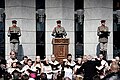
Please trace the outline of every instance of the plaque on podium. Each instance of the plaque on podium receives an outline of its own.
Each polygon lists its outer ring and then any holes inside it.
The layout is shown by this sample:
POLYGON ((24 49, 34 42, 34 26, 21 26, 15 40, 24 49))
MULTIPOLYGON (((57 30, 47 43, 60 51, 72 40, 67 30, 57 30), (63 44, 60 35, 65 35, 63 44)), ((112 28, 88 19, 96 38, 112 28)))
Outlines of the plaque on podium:
POLYGON ((53 38, 52 42, 53 46, 53 53, 55 56, 57 61, 62 62, 63 60, 63 59, 67 58, 67 56, 69 48, 68 49, 69 42, 69 38, 53 38))

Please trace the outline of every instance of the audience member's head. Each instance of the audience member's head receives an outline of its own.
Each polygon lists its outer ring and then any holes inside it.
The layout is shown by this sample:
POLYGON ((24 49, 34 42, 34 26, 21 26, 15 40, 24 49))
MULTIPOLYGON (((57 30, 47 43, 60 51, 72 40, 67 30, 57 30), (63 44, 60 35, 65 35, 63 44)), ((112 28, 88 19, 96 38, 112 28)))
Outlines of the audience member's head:
POLYGON ((111 61, 112 64, 117 64, 116 59, 112 59, 112 63, 111 61))
POLYGON ((72 55, 70 54, 67 55, 67 60, 70 61, 72 60, 72 55))
POLYGON ((111 72, 118 72, 119 71, 119 67, 118 64, 111 64, 110 68, 111 72))
POLYGON ((120 58, 117 56, 116 55, 115 59, 118 64, 120 62, 120 58))
POLYGON ((87 58, 87 60, 90 60, 88 61, 92 60, 92 56, 90 55, 88 55, 87 58))
POLYGON ((23 57, 24 63, 27 63, 28 57, 26 56, 23 57))
POLYGON ((39 63, 40 61, 40 56, 36 56, 36 62, 39 63))
POLYGON ((51 55, 51 61, 55 61, 56 57, 55 59, 55 55, 51 55))
POLYGON ((101 59, 102 61, 104 57, 103 54, 99 54, 100 61, 101 59))
POLYGON ((10 58, 14 60, 15 58, 16 60, 16 52, 12 51, 10 53, 10 58))
POLYGON ((40 78, 41 76, 41 80, 47 80, 47 75, 45 73, 41 73, 40 78))
POLYGON ((30 59, 27 60, 27 65, 30 66, 32 66, 32 60, 30 59))
POLYGON ((82 63, 82 58, 77 58, 77 63, 80 64, 82 63))
POLYGON ((87 55, 84 55, 83 58, 82 62, 83 60, 83 64, 85 62, 87 62, 87 55))

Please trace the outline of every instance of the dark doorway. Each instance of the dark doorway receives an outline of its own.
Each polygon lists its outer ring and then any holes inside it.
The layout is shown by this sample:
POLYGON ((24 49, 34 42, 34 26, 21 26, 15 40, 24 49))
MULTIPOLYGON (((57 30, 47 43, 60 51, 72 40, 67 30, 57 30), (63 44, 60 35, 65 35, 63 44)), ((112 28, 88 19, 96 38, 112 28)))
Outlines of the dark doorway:
POLYGON ((83 26, 84 22, 84 16, 83 11, 84 7, 83 9, 84 5, 82 4, 84 4, 84 0, 75 0, 75 58, 77 58, 84 55, 84 54, 83 50, 84 52, 83 46, 84 48, 83 35, 83 28, 84 24, 83 26))
POLYGON ((45 55, 45 0, 36 0, 36 12, 37 10, 36 19, 36 55, 38 55, 42 58, 40 59, 44 59, 45 55))
POLYGON ((0 57, 6 58, 5 57, 5 12, 4 14, 5 6, 5 0, 0 0, 0 57))

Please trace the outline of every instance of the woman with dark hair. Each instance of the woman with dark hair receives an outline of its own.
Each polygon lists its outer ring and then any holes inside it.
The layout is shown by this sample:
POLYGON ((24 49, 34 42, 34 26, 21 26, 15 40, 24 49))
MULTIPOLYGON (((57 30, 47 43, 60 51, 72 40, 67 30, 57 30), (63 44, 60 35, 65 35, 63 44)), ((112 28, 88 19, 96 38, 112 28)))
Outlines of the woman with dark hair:
POLYGON ((20 70, 17 66, 16 62, 13 62, 11 65, 10 69, 9 67, 7 71, 9 72, 8 73, 12 74, 12 72, 16 70, 20 72, 20 70))
POLYGON ((50 80, 52 80, 52 68, 49 64, 49 60, 46 58, 45 57, 43 64, 43 72, 47 75, 47 79, 50 80))
POLYGON ((29 72, 27 71, 31 70, 32 62, 32 60, 30 59, 27 60, 27 65, 24 66, 21 71, 24 75, 25 74, 29 75, 29 72))
POLYGON ((40 76, 43 71, 43 64, 41 63, 40 56, 36 56, 35 62, 33 64, 31 68, 31 70, 37 73, 37 75, 36 75, 38 80, 39 80, 40 76))
POLYGON ((81 73, 77 71, 82 65, 82 58, 77 58, 77 63, 76 63, 73 71, 74 73, 74 78, 77 80, 78 80, 81 79, 79 80, 83 79, 83 73, 81 73))
POLYGON ((20 62, 23 66, 27 65, 27 63, 28 57, 26 56, 24 56, 21 62, 20 60, 20 62))

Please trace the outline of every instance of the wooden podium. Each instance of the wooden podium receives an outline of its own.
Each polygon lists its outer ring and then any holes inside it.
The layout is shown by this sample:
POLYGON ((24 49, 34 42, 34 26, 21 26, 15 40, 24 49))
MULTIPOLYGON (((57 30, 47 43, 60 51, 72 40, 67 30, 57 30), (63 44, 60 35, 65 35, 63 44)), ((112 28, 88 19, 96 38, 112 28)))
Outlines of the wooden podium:
POLYGON ((52 42, 53 46, 53 53, 55 56, 57 61, 62 62, 64 58, 65 60, 67 57, 68 52, 69 48, 68 49, 69 42, 69 38, 53 38, 52 42))

